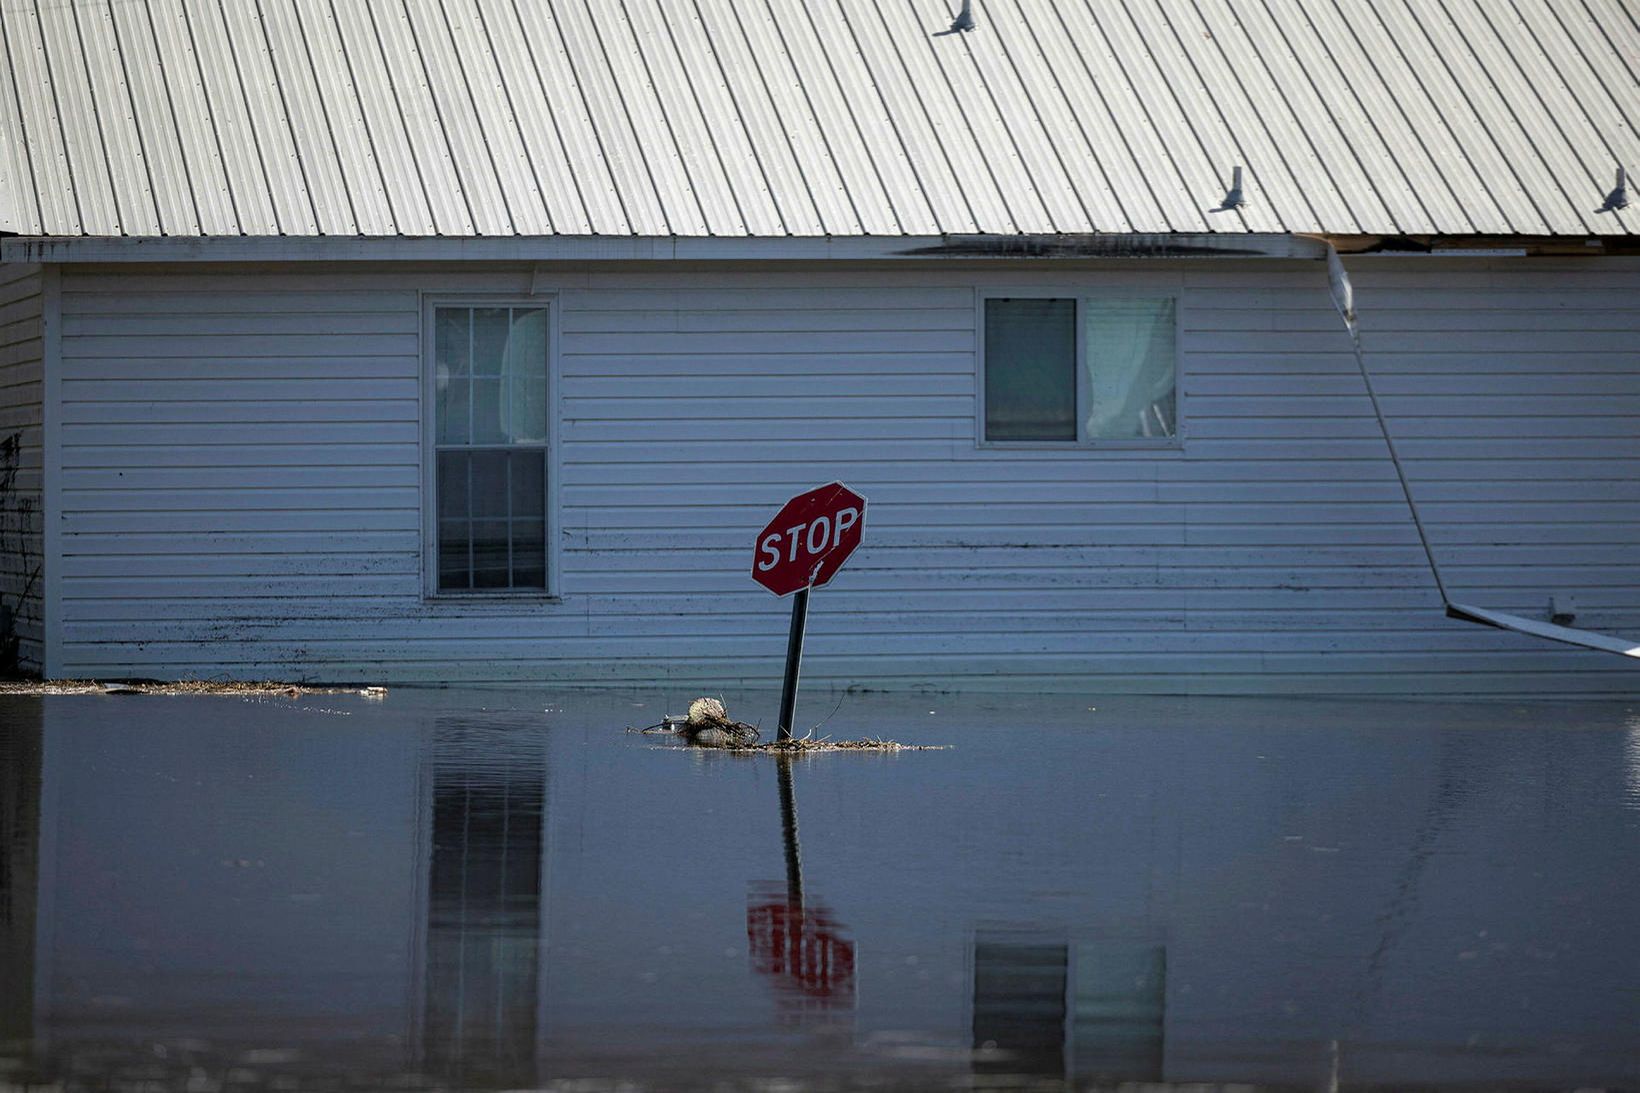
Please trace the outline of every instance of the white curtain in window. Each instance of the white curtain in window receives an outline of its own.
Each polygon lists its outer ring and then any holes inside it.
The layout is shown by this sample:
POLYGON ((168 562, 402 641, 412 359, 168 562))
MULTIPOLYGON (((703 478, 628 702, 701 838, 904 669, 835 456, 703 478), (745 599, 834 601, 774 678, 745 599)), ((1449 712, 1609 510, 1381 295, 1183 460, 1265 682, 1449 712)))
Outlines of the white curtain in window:
POLYGON ((502 434, 513 443, 542 443, 546 441, 547 416, 546 412, 548 341, 546 313, 543 309, 519 309, 512 312, 510 332, 505 351, 503 373, 508 390, 500 409, 502 434))
POLYGON ((1083 310, 1083 353, 1088 383, 1086 434, 1089 439, 1120 439, 1174 437, 1176 430, 1175 306, 1173 299, 1085 299, 1083 310))

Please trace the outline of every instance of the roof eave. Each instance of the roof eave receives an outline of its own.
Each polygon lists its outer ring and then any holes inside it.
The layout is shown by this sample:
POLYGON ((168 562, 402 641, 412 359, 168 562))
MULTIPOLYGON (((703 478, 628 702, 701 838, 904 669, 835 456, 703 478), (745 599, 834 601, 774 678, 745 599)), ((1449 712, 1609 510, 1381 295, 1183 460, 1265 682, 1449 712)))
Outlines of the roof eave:
POLYGON ((1450 255, 1591 255, 1640 253, 1640 240, 1626 236, 1406 236, 1231 233, 1209 234, 1111 234, 1079 235, 973 235, 821 237, 624 237, 600 236, 494 237, 339 237, 335 236, 219 237, 0 236, 0 261, 33 263, 352 262, 506 261, 511 262, 929 261, 974 261, 1142 259, 1317 259, 1331 242, 1341 253, 1450 255))

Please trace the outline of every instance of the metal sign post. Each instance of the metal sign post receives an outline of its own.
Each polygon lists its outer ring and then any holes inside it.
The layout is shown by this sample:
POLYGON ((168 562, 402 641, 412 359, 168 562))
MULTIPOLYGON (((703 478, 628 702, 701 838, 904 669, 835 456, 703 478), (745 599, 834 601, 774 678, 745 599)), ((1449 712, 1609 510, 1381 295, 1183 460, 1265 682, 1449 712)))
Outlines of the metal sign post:
POLYGON ((810 591, 829 582, 861 541, 867 501, 840 482, 834 482, 792 497, 756 538, 752 578, 778 596, 794 595, 778 724, 778 741, 791 741, 810 591))
POLYGON ((804 640, 810 589, 805 586, 794 595, 778 724, 777 740, 791 740, 802 651, 804 640))

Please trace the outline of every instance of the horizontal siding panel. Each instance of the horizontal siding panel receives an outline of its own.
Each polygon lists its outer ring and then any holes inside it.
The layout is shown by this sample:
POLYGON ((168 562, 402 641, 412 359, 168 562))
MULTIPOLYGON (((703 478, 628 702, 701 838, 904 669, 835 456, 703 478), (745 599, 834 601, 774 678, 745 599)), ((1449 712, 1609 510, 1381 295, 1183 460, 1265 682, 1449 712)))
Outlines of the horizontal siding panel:
POLYGON ((167 378, 159 392, 152 377, 127 380, 104 379, 64 380, 61 395, 68 405, 139 403, 146 408, 161 402, 254 404, 259 402, 324 401, 339 403, 377 401, 385 403, 414 402, 420 396, 420 385, 414 377, 358 377, 346 375, 294 379, 236 377, 193 380, 167 378))
MULTIPOLYGON (((1545 387, 1557 380, 1574 380, 1583 396, 1601 394, 1640 395, 1640 368, 1589 371, 1542 368, 1533 372, 1472 372, 1461 374, 1431 374, 1419 371, 1389 371, 1373 367, 1374 388, 1389 410, 1393 398, 1404 400, 1393 408, 1398 415, 1406 414, 1420 400, 1435 397, 1471 397, 1479 386, 1492 395, 1542 396, 1545 387)), ((1187 394, 1221 396, 1305 394, 1310 395, 1350 396, 1365 393, 1360 376, 1353 363, 1346 373, 1299 376, 1263 373, 1215 374, 1192 373, 1183 384, 1187 394)), ((1552 410, 1554 403, 1544 403, 1544 410, 1552 410)))
POLYGON ((592 277, 588 286, 565 293, 565 306, 580 313, 574 321, 566 315, 563 328, 573 331, 593 316, 623 313, 644 314, 659 310, 680 313, 766 313, 765 321, 790 323, 792 312, 860 311, 877 312, 972 310, 975 298, 973 285, 898 285, 892 295, 865 283, 877 279, 869 273, 859 277, 831 277, 821 272, 802 278, 809 283, 794 287, 776 271, 756 292, 745 292, 746 283, 716 285, 709 283, 722 280, 722 273, 713 271, 698 278, 695 285, 681 283, 674 275, 664 275, 659 279, 626 273, 592 277), (816 287, 823 288, 823 299, 816 299, 816 287))
POLYGON ((592 358, 581 364, 582 373, 602 378, 701 377, 775 378, 790 377, 813 379, 864 374, 888 374, 909 376, 963 374, 973 378, 972 354, 960 356, 947 353, 911 353, 842 355, 816 353, 784 343, 758 352, 699 354, 633 354, 592 358))
MULTIPOLYGON (((1171 689, 1151 683, 1150 692, 1175 693, 1192 688, 1178 679, 1177 657, 1191 655, 1201 677, 1224 673, 1258 678, 1267 688, 1285 674, 1326 676, 1335 681, 1325 689, 1337 692, 1339 680, 1356 679, 1358 691, 1382 690, 1396 680, 1360 681, 1361 676, 1411 676, 1414 687, 1429 669, 1427 654, 1372 652, 1351 653, 1349 672, 1342 671, 1337 651, 1202 653, 1182 648, 1137 652, 1067 648, 1065 642, 1025 640, 1007 656, 961 656, 944 642, 910 637, 897 642, 879 638, 885 649, 868 661, 850 649, 828 650, 819 645, 806 653, 805 664, 828 677, 849 673, 862 678, 938 680, 954 669, 960 678, 1024 671, 1046 680, 1064 679, 1096 657, 1101 667, 1081 693, 1105 693, 1097 684, 1139 672, 1174 682, 1171 689)), ((132 663, 174 665, 189 677, 216 665, 239 678, 278 678, 280 672, 318 681, 356 678, 354 664, 431 682, 447 677, 448 663, 436 642, 415 646, 363 644, 345 661, 346 650, 320 643, 220 642, 215 658, 186 661, 195 643, 149 643, 134 660, 126 644, 73 644, 66 654, 92 675, 126 675, 132 663), (403 666, 423 662, 426 675, 410 675, 403 666)), ((589 685, 649 678, 672 667, 687 679, 718 678, 740 683, 752 672, 764 685, 779 677, 779 655, 744 656, 745 639, 729 636, 695 643, 673 642, 665 652, 644 649, 645 674, 633 674, 631 641, 578 639, 489 649, 478 643, 464 645, 462 654, 495 666, 516 665, 515 674, 496 678, 530 679, 523 666, 549 667, 589 685), (697 675, 703 664, 717 664, 709 675, 697 675)), ((1491 638, 1472 653, 1447 653, 1440 659, 1447 674, 1480 676, 1463 682, 1514 695, 1519 672, 1557 665, 1566 671, 1583 670, 1604 681, 1608 693, 1625 693, 1629 685, 1616 669, 1587 669, 1574 651, 1550 654, 1495 647, 1502 638, 1491 638)), ((1540 685, 1565 687, 1575 681, 1546 674, 1540 685)), ((1474 693, 1450 682, 1439 690, 1448 693, 1474 693)))
POLYGON ((139 444, 100 445, 90 444, 78 445, 64 453, 64 470, 85 468, 124 469, 149 467, 162 469, 213 468, 334 467, 340 465, 355 467, 414 465, 418 454, 413 447, 395 443, 282 444, 282 445, 249 444, 175 445, 164 447, 139 444))
MULTIPOLYGON (((1048 610, 1025 612, 965 609, 958 606, 940 610, 877 611, 867 615, 852 614, 840 621, 816 615, 811 633, 828 639, 856 634, 923 634, 934 628, 968 632, 1003 626, 1036 633, 1120 632, 1135 633, 1153 629, 1232 635, 1245 642, 1252 635, 1281 632, 1288 647, 1313 647, 1318 631, 1334 642, 1347 642, 1351 631, 1372 631, 1380 645, 1392 647, 1412 637, 1438 648, 1469 648, 1467 632, 1438 617, 1429 627, 1410 626, 1405 612, 1389 610, 1346 612, 1347 627, 1323 622, 1315 611, 1219 610, 1134 611, 1048 610)), ((220 612, 159 620, 135 611, 109 619, 78 614, 85 606, 73 601, 71 617, 86 643, 195 639, 201 617, 208 618, 233 640, 344 640, 356 635, 359 618, 408 627, 418 641, 516 640, 518 622, 508 617, 462 616, 429 624, 396 600, 353 599, 328 610, 322 603, 298 601, 287 607, 262 600, 226 600, 220 612)), ((699 621, 686 613, 654 613, 635 600, 611 602, 588 626, 589 635, 612 637, 689 638, 699 633, 699 621)), ((714 624, 714 633, 758 637, 777 642, 784 637, 789 620, 783 611, 718 612, 714 624)), ((196 605, 199 612, 209 611, 209 605, 196 605)))
POLYGON ((743 417, 735 419, 732 438, 723 437, 717 412, 700 419, 690 419, 680 412, 668 419, 673 428, 658 428, 653 420, 617 419, 586 420, 566 411, 558 433, 565 443, 566 457, 572 458, 582 441, 631 442, 646 446, 650 451, 665 453, 697 436, 721 453, 728 438, 737 444, 748 441, 779 441, 789 443, 899 439, 962 439, 967 450, 972 450, 975 427, 971 402, 965 415, 958 416, 899 418, 893 422, 892 437, 885 439, 883 421, 848 412, 854 407, 844 407, 842 413, 815 413, 801 417, 802 428, 793 428, 792 418, 766 419, 743 417), (694 423, 699 420, 712 423, 710 433, 702 438, 703 427, 694 423), (658 437, 665 441, 665 446, 656 445, 658 437))
POLYGON ((302 489, 260 488, 253 489, 171 488, 63 489, 64 510, 85 509, 105 512, 132 510, 152 512, 227 511, 243 508, 254 508, 267 511, 280 510, 297 513, 315 509, 346 509, 352 511, 399 508, 414 511, 418 503, 419 489, 412 487, 386 488, 362 488, 332 485, 327 487, 302 489))
MULTIPOLYGON (((926 331, 957 332, 969 337, 974 328, 974 306, 970 300, 964 307, 921 308, 908 312, 901 308, 822 310, 801 307, 788 310, 731 310, 682 307, 660 299, 650 309, 617 311, 593 310, 578 311, 566 316, 561 328, 568 334, 633 334, 654 332, 699 334, 746 333, 792 334, 926 331)), ((684 343, 679 347, 694 350, 694 346, 684 343)), ((827 305, 835 307, 828 294, 827 305)))
POLYGON ((214 531, 202 532, 177 531, 166 534, 77 534, 65 557, 123 557, 142 559, 174 555, 196 558, 213 555, 258 555, 353 554, 418 552, 420 548, 420 535, 402 531, 319 532, 305 529, 233 534, 214 531))
MULTIPOLYGON (((1189 504, 1192 517, 1202 513, 1201 505, 1211 505, 1211 512, 1264 501, 1296 504, 1359 501, 1404 504, 1394 479, 1371 482, 1240 482, 1232 499, 1226 499, 1222 483, 1113 482, 1079 481, 1037 484, 1015 476, 988 481, 977 475, 965 482, 933 483, 888 483, 859 478, 851 482, 897 526, 901 523, 894 514, 903 512, 910 523, 926 518, 931 507, 968 513, 981 506, 1021 506, 1009 512, 1067 511, 1083 505, 1097 505, 1112 519, 1119 519, 1124 503, 1155 502, 1163 506, 1189 504)), ((744 485, 722 483, 698 486, 668 485, 663 496, 668 510, 691 506, 716 506, 732 512, 737 505, 753 509, 767 505, 768 483, 744 485)), ((566 504, 603 509, 653 506, 660 498, 654 484, 583 487, 572 476, 564 485, 566 504)))
POLYGON ((64 573, 70 577, 71 593, 77 595, 88 579, 111 578, 134 580, 243 578, 247 584, 269 577, 324 577, 349 580, 356 576, 389 575, 414 577, 420 573, 419 542, 406 551, 345 552, 338 548, 321 553, 256 552, 233 555, 206 555, 100 556, 66 555, 64 573))
POLYGON ((208 424, 262 426, 285 423, 309 426, 330 422, 355 424, 397 422, 416 424, 419 403, 412 399, 384 400, 320 401, 298 398, 276 401, 231 398, 218 401, 193 400, 126 402, 64 402, 62 419, 66 427, 87 424, 106 425, 129 424, 160 426, 173 424, 198 426, 208 424))
POLYGON ((419 343, 413 334, 331 334, 307 333, 270 336, 191 333, 171 335, 157 334, 64 336, 62 348, 65 361, 113 355, 167 358, 191 358, 201 356, 214 356, 281 360, 305 356, 346 357, 356 354, 376 356, 416 356, 419 343))
MULTIPOLYGON (((740 453, 747 462, 725 467, 716 457, 717 445, 705 441, 674 458, 632 444, 590 443, 578 447, 577 459, 567 471, 582 485, 767 484, 772 464, 791 463, 795 471, 823 460, 831 474, 865 489, 876 483, 957 483, 1007 481, 1027 487, 1069 482, 1285 483, 1323 481, 1396 481, 1381 444, 1371 457, 1316 459, 1181 459, 1108 460, 1103 452, 1089 452, 1072 459, 992 459, 993 451, 971 452, 972 458, 952 459, 950 444, 912 440, 893 441, 893 458, 885 463, 861 461, 846 441, 805 440, 789 444, 765 443, 743 446, 740 453)), ((1436 481, 1513 483, 1546 481, 1565 484, 1626 481, 1640 474, 1640 457, 1605 459, 1431 459, 1419 461, 1419 483, 1436 481)))
MULTIPOLYGON (((1363 296, 1362 307, 1372 307, 1369 331, 1372 335, 1424 333, 1449 334, 1456 337, 1430 339, 1430 348, 1437 348, 1450 341, 1466 342, 1477 326, 1477 311, 1483 312, 1486 333, 1509 331, 1618 331, 1630 329, 1620 307, 1614 301, 1606 306, 1579 298, 1578 306, 1545 308, 1526 298, 1507 308, 1488 301, 1484 306, 1456 305, 1442 296, 1439 305, 1402 309, 1371 296, 1363 296)), ((1192 307, 1181 312, 1185 330, 1213 334, 1229 331, 1271 331, 1290 335, 1317 331, 1330 338, 1339 335, 1338 315, 1324 306, 1293 308, 1276 305, 1257 309, 1192 307)))
MULTIPOLYGON (((1592 438, 1635 439, 1629 419, 1622 414, 1532 417, 1527 415, 1462 417, 1398 416, 1385 412, 1402 455, 1423 459, 1430 450, 1446 451, 1453 441, 1472 438, 1488 441, 1487 451, 1504 451, 1510 443, 1538 438, 1587 440, 1592 438)), ((1267 439, 1306 438, 1375 439, 1383 451, 1382 434, 1370 413, 1370 405, 1363 400, 1364 415, 1353 417, 1336 416, 1319 418, 1287 417, 1205 418, 1194 414, 1185 425, 1191 438, 1218 439, 1262 437, 1267 439)))
MULTIPOLYGON (((1500 634, 1478 644, 1464 632, 1373 632, 1366 636, 1271 632, 1255 635, 1237 631, 1164 631, 1153 636, 1119 631, 1034 631, 1021 632, 1007 659, 1017 664, 1029 657, 1096 657, 1123 665, 1150 664, 1157 671, 1164 656, 1190 656, 1246 664, 1252 658, 1270 658, 1290 671, 1321 671, 1327 656, 1345 654, 1374 663, 1378 671, 1417 668, 1416 659, 1394 649, 1410 635, 1427 645, 1430 652, 1449 658, 1459 671, 1505 671, 1510 664, 1531 665, 1531 655, 1500 634)), ((693 656, 733 656, 736 648, 754 643, 777 647, 779 634, 772 628, 748 633, 731 630, 710 635, 658 634, 636 640, 630 633, 596 634, 530 641, 509 637, 460 639, 465 655, 507 660, 532 657, 621 660, 635 643, 660 660, 685 660, 693 656)), ((366 661, 394 662, 435 656, 439 647, 455 643, 431 631, 419 639, 361 640, 356 636, 327 637, 291 634, 237 636, 247 628, 224 628, 218 643, 225 666, 250 657, 306 665, 346 656, 366 661)), ((836 638, 868 637, 884 657, 940 657, 963 653, 961 637, 930 638, 927 634, 872 630, 868 627, 836 638)), ((124 660, 128 636, 110 641, 76 643, 76 658, 91 668, 124 660)), ((143 655, 160 660, 189 654, 192 641, 154 639, 144 643, 143 655)), ((806 654, 821 662, 848 649, 825 633, 815 633, 806 654)), ((759 659, 776 662, 766 651, 759 659)))
POLYGON ((209 423, 163 422, 144 418, 131 424, 88 423, 65 421, 62 429, 65 449, 80 443, 149 444, 213 444, 225 446, 244 444, 283 445, 307 445, 329 443, 418 443, 421 431, 419 423, 412 420, 399 422, 298 420, 278 422, 264 420, 235 422, 236 428, 226 431, 220 422, 209 423))
POLYGON ((724 352, 757 353, 766 348, 794 350, 811 353, 853 353, 890 354, 898 352, 932 352, 971 353, 976 345, 971 322, 965 330, 907 330, 896 328, 878 330, 810 331, 788 336, 757 338, 744 331, 658 332, 629 331, 579 334, 565 348, 570 355, 620 355, 664 352, 709 353, 724 352))
POLYGON ((128 275, 115 274, 81 274, 63 288, 64 325, 77 323, 82 325, 107 316, 134 318, 139 322, 161 321, 173 323, 212 322, 217 314, 264 314, 276 321, 281 317, 321 316, 333 312, 351 312, 413 314, 417 299, 414 290, 393 292, 382 287, 318 290, 324 278, 309 276, 316 290, 280 289, 276 281, 257 284, 255 299, 248 299, 243 292, 211 293, 210 284, 222 285, 221 279, 184 274, 169 279, 173 287, 161 290, 133 284, 128 275), (186 311, 176 309, 179 292, 187 297, 186 311))
MULTIPOLYGON (((336 486, 337 466, 312 467, 247 467, 213 468, 209 467, 64 469, 61 480, 64 490, 105 491, 109 490, 150 491, 172 490, 183 496, 194 490, 227 488, 261 493, 270 488, 286 490, 299 488, 330 489, 336 486)), ((351 486, 369 488, 419 488, 420 472, 412 463, 394 465, 348 465, 347 478, 351 486)))
MULTIPOLYGON (((64 511, 65 554, 73 554, 79 536, 106 535, 118 538, 128 533, 199 532, 224 533, 286 531, 295 523, 290 511, 250 508, 235 510, 192 510, 100 509, 93 511, 74 509, 64 511)), ((319 532, 390 531, 420 530, 419 514, 413 509, 359 509, 314 507, 301 510, 300 525, 307 530, 319 532)))
MULTIPOLYGON (((1524 330, 1470 329, 1458 337, 1434 341, 1423 334, 1376 330, 1368 317, 1363 325, 1362 342, 1369 359, 1381 353, 1424 353, 1445 350, 1469 353, 1490 352, 1505 354, 1568 352, 1566 332, 1536 329, 1524 330)), ((1337 350, 1340 332, 1250 331, 1185 331, 1181 344, 1187 353, 1209 348, 1224 352, 1299 351, 1312 348, 1322 351, 1337 350)), ((1640 353, 1631 336, 1617 329, 1579 331, 1575 353, 1640 353)), ((1361 314, 1370 315, 1362 304, 1361 314)))
POLYGON ((974 413, 972 395, 929 395, 805 394, 802 398, 761 396, 699 397, 648 398, 644 384, 633 383, 631 397, 607 398, 566 398, 563 412, 568 419, 636 421, 673 421, 681 423, 747 418, 765 422, 833 417, 900 419, 911 418, 960 418, 971 422, 974 413))
MULTIPOLYGON (((132 356, 90 358, 76 363, 73 382, 134 379, 149 381, 169 380, 238 379, 262 380, 270 377, 269 358, 235 358, 206 355, 192 358, 159 358, 132 356)), ((292 358, 277 360, 277 375, 284 380, 320 379, 341 377, 356 380, 380 380, 415 377, 415 357, 351 355, 292 358)))
POLYGON ((187 337, 207 333, 213 336, 252 335, 260 340, 274 339, 277 347, 288 336, 309 334, 410 335, 417 334, 417 316, 413 310, 344 311, 315 309, 311 312, 296 313, 218 312, 179 314, 84 314, 66 318, 63 327, 64 338, 104 336, 187 337))
MULTIPOLYGON (((752 539, 786 494, 838 477, 872 503, 866 546, 816 601, 806 674, 830 682, 1008 679, 1040 687, 1238 690, 1257 678, 1266 689, 1485 691, 1539 683, 1600 694, 1626 686, 1605 659, 1446 620, 1359 374, 1314 264, 1177 263, 1042 273, 1020 270, 565 270, 558 308, 561 601, 422 600, 420 294, 517 296, 530 270, 345 269, 65 274, 63 593, 67 663, 85 674, 229 674, 430 681, 459 677, 590 683, 778 676, 786 607, 749 581, 752 539), (1179 449, 977 448, 976 292, 1095 292, 1180 294, 1185 441, 1179 449)), ((1640 263, 1354 261, 1372 371, 1450 588, 1466 601, 1542 616, 1551 594, 1573 594, 1582 620, 1640 636, 1640 577, 1629 558, 1640 523, 1640 329, 1628 300, 1640 285, 1640 263)))
MULTIPOLYGON (((1372 353, 1367 357, 1373 378, 1454 376, 1466 380, 1521 372, 1547 379, 1558 376, 1633 372, 1635 363, 1631 354, 1580 352, 1570 348, 1554 355, 1465 352, 1372 353)), ((1209 375, 1299 377, 1304 376, 1345 376, 1359 382, 1359 367, 1346 341, 1334 351, 1225 353, 1209 350, 1191 355, 1189 378, 1209 375)))
MULTIPOLYGON (((814 403, 811 398, 794 393, 804 377, 739 375, 735 376, 598 376, 566 376, 560 388, 565 399, 576 405, 584 405, 580 400, 597 400, 594 405, 602 406, 605 399, 664 398, 671 400, 721 399, 725 413, 741 413, 741 399, 788 398, 799 412, 814 403)), ((847 379, 848 398, 909 397, 924 400, 932 396, 955 396, 966 400, 972 396, 975 384, 972 370, 937 374, 853 374, 847 379)), ((823 372, 806 377, 811 381, 827 381, 823 372)))

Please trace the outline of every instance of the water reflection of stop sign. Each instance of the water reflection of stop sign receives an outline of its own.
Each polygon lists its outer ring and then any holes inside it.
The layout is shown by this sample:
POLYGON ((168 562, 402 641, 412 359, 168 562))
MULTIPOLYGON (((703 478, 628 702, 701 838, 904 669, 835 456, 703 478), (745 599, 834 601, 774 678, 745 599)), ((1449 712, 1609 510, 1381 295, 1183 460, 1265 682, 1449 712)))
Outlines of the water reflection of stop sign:
POLYGON ((778 596, 785 596, 803 588, 823 586, 834 576, 862 539, 866 500, 838 481, 794 496, 764 528, 755 541, 752 578, 778 596))
POLYGON ((748 946, 753 968, 770 980, 784 997, 826 1009, 852 1006, 855 988, 855 948, 842 926, 824 906, 796 904, 771 889, 763 899, 755 899, 747 907, 748 946))

